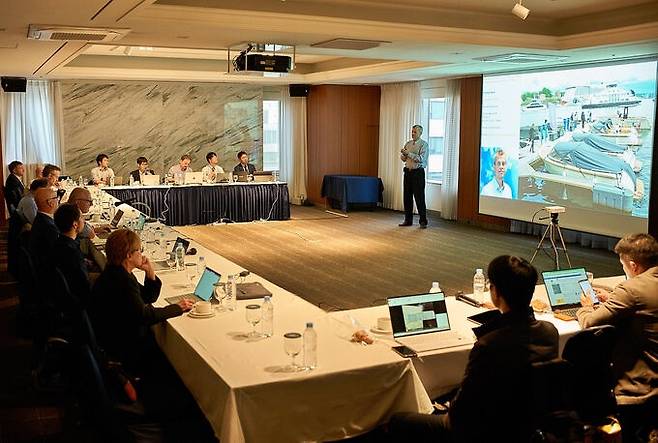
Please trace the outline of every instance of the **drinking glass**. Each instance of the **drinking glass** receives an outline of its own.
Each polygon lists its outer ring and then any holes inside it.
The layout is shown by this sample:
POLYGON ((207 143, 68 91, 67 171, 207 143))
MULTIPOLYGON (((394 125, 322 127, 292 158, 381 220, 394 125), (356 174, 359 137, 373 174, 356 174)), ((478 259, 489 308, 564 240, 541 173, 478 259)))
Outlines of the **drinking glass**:
POLYGON ((295 372, 301 370, 301 366, 297 365, 295 361, 295 357, 301 352, 302 348, 302 335, 297 332, 289 332, 284 334, 284 350, 287 354, 291 356, 292 360, 290 365, 288 368, 291 372, 295 372))
POLYGON ((165 260, 166 258, 166 263, 169 267, 170 270, 173 270, 173 268, 176 263, 176 257, 175 252, 171 252, 167 254, 166 255, 165 260))
POLYGON ((221 312, 225 310, 224 304, 223 306, 223 301, 226 297, 226 293, 224 289, 224 284, 218 281, 218 282, 214 284, 213 297, 217 300, 219 304, 218 308, 221 312))
POLYGON ((185 266, 187 277, 189 280, 191 289, 194 289, 194 282, 197 277, 197 264, 193 262, 189 262, 191 263, 185 263, 185 266))
POLYGON ((252 324, 252 331, 247 335, 251 338, 255 338, 261 335, 256 332, 256 325, 261 321, 262 315, 261 306, 257 304, 250 304, 246 306, 246 320, 252 324))

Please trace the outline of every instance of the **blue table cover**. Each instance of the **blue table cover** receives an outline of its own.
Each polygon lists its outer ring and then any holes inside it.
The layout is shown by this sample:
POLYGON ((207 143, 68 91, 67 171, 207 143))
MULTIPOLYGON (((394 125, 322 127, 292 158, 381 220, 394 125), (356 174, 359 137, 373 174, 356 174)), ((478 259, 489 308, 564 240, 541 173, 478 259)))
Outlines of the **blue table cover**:
MULTIPOLYGON (((170 226, 177 226, 212 223, 223 218, 238 222, 243 222, 263 219, 278 220, 286 220, 290 218, 289 194, 287 184, 283 183, 241 183, 237 184, 222 184, 207 186, 196 185, 180 186, 126 187, 108 187, 103 189, 120 200, 134 199, 149 206, 151 210, 151 217, 162 219, 164 223, 170 226)), ((145 212, 143 207, 136 204, 135 209, 145 212)))
POLYGON ((323 179, 321 195, 325 197, 338 202, 342 211, 347 212, 349 204, 376 204, 383 201, 383 184, 380 178, 371 176, 349 175, 325 175, 323 179))

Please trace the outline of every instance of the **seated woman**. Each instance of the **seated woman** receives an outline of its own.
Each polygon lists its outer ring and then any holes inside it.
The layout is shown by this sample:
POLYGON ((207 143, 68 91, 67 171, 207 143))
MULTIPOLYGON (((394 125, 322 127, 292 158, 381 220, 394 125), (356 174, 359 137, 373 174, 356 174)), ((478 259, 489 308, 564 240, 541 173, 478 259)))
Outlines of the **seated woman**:
POLYGON ((151 305, 159 296, 162 284, 148 258, 142 254, 141 242, 137 234, 124 228, 110 234, 105 247, 107 265, 94 284, 90 302, 89 313, 99 344, 107 353, 109 357, 122 362, 125 368, 135 374, 143 373, 152 362, 153 352, 158 353, 149 327, 166 319, 180 315, 192 307, 193 302, 186 299, 176 304, 158 308, 151 305), (133 272, 134 268, 145 271, 144 285, 140 284, 133 272))

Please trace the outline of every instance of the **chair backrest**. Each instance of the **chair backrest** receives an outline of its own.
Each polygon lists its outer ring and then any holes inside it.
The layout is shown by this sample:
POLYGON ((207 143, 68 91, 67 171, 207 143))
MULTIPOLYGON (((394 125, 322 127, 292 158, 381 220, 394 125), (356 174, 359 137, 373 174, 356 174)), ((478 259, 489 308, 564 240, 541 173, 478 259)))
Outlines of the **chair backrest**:
POLYGON ((27 249, 22 245, 18 245, 18 271, 19 295, 20 303, 24 305, 31 305, 37 302, 38 298, 37 287, 37 275, 30 255, 27 249))
POLYGON ((547 415, 560 411, 567 411, 573 409, 573 386, 572 382, 574 369, 572 364, 567 361, 560 359, 556 359, 548 361, 533 363, 531 371, 531 386, 533 397, 533 416, 536 422, 540 422, 547 415))
POLYGON ((613 371, 612 356, 617 336, 615 327, 608 325, 604 325, 583 330, 577 333, 566 342, 562 355, 563 359, 570 362, 574 368, 574 380, 578 389, 578 394, 575 399, 577 412, 583 420, 594 423, 604 420, 607 416, 616 413, 616 401, 613 389, 616 383, 616 379, 613 371))

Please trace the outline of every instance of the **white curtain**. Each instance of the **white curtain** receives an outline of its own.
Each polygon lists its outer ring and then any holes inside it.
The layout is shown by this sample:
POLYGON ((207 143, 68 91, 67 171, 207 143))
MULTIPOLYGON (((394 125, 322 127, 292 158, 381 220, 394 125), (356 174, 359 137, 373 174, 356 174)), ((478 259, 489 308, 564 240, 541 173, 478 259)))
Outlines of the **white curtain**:
POLYGON ((411 137, 410 133, 412 125, 421 124, 421 91, 419 82, 408 82, 410 83, 386 84, 381 86, 378 175, 382 179, 384 186, 384 207, 397 210, 403 210, 403 163, 400 159, 400 151, 404 145, 411 137))
POLYGON ((307 166, 307 128, 306 97, 289 97, 287 90, 282 93, 281 108, 281 155, 280 174, 282 180, 288 183, 291 203, 300 204, 306 198, 307 166))
MULTIPOLYGON (((28 80, 26 93, 8 93, 0 92, 0 122, 2 135, 3 159, 5 164, 17 159, 26 165, 26 172, 25 183, 29 183, 34 176, 36 164, 52 163, 64 167, 62 163, 63 158, 61 96, 58 83, 39 80, 28 80)), ((7 171, 5 166, 5 177, 7 171)))
POLYGON ((443 179, 441 191, 441 214, 442 218, 453 220, 457 219, 458 195, 459 161, 460 131, 460 97, 461 79, 447 80, 446 101, 445 134, 444 145, 443 170, 443 179))

